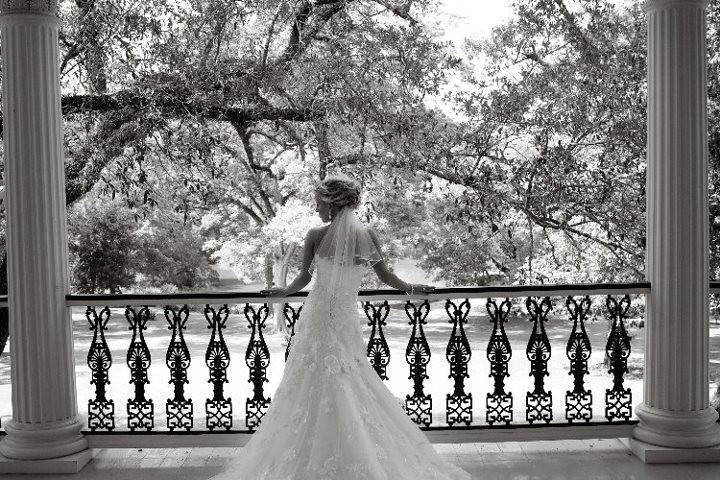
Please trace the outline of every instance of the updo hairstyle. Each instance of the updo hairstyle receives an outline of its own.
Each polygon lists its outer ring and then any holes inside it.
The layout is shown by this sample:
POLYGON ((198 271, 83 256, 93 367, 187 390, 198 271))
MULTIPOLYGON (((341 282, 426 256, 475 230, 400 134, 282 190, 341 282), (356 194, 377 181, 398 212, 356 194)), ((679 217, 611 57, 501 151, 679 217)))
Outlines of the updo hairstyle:
POLYGON ((357 181, 347 176, 328 176, 316 188, 316 192, 321 200, 326 203, 336 207, 338 210, 346 207, 351 208, 355 208, 360 204, 361 188, 357 181))

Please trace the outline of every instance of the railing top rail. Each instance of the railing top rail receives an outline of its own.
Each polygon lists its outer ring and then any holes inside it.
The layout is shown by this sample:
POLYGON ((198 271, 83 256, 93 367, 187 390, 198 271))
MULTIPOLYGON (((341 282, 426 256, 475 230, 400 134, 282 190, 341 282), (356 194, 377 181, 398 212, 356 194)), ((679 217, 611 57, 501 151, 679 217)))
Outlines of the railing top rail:
MULTIPOLYGON (((417 295, 409 296, 396 290, 385 289, 359 291, 359 297, 365 301, 387 300, 426 299, 433 300, 452 298, 476 298, 536 296, 601 295, 622 293, 639 294, 650 294, 650 282, 580 284, 521 285, 439 288, 429 296, 417 295)), ((258 292, 200 292, 194 293, 159 294, 124 294, 114 295, 100 294, 66 295, 67 306, 78 306, 101 305, 114 306, 187 303, 194 304, 210 303, 210 304, 239 302, 240 303, 281 303, 299 301, 306 296, 308 292, 300 292, 289 297, 264 297, 258 292)), ((709 285, 709 293, 720 293, 720 280, 710 280, 709 285)), ((0 295, 0 308, 8 306, 7 295, 0 295)))
MULTIPOLYGON (((443 300, 449 298, 475 298, 504 297, 601 295, 625 293, 636 294, 645 294, 650 292, 650 282, 634 282, 626 283, 522 285, 439 288, 432 293, 425 295, 408 295, 397 290, 387 289, 363 290, 358 293, 361 301, 424 299, 433 300, 443 300)), ((66 295, 68 306, 87 306, 92 305, 115 306, 141 305, 189 304, 254 303, 271 303, 302 302, 308 292, 299 292, 287 297, 267 297, 254 290, 253 292, 208 292, 161 294, 121 294, 117 295, 99 294, 66 295)))

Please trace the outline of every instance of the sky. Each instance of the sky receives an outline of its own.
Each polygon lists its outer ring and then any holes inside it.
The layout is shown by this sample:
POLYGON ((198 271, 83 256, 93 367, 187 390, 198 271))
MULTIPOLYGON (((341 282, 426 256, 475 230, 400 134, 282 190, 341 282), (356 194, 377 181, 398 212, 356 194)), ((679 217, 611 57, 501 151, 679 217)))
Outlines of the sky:
POLYGON ((492 27, 508 19, 511 15, 510 0, 444 0, 441 5, 443 11, 439 12, 446 26, 445 33, 446 38, 458 44, 462 42, 464 38, 478 39, 485 38, 489 35, 492 27))
MULTIPOLYGON (((447 25, 445 34, 448 40, 461 43, 464 38, 486 38, 490 33, 492 27, 510 18, 511 14, 511 0, 440 0, 443 11, 439 13, 446 18, 445 24, 447 25)), ((625 7, 640 0, 614 0, 614 4, 619 7, 625 7)), ((573 0, 567 1, 568 8, 573 9, 573 0)))
MULTIPOLYGON (((463 44, 465 39, 478 40, 488 38, 493 27, 503 23, 512 17, 511 0, 439 0, 439 8, 438 15, 435 19, 444 32, 444 38, 455 45, 455 54, 463 59, 463 44)), ((451 75, 446 86, 441 90, 441 94, 435 97, 426 97, 427 107, 439 109, 449 116, 454 118, 456 114, 449 103, 443 98, 444 94, 462 88, 463 82, 459 75, 451 75)), ((477 70, 483 70, 483 61, 481 55, 476 55, 472 60, 473 67, 477 70)))

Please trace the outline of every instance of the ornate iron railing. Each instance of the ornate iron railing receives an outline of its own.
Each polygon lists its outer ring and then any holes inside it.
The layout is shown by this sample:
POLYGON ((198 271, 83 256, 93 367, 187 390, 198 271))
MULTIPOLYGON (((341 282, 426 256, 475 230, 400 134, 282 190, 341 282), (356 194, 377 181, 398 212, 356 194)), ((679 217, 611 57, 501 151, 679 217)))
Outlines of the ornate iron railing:
MULTIPOLYGON (((627 385, 628 361, 633 345, 626 328, 633 297, 650 293, 650 282, 629 283, 442 288, 427 296, 408 296, 394 290, 365 290, 358 295, 368 323, 367 359, 382 381, 387 381, 391 355, 385 331, 392 303, 401 302, 411 330, 405 349, 405 362, 413 390, 404 397, 405 412, 423 430, 442 434, 524 428, 571 431, 591 427, 633 425, 633 390, 627 385), (430 311, 444 311, 449 325, 444 353, 452 386, 445 394, 444 421, 438 421, 437 403, 426 390, 431 353, 424 329, 430 311), (507 326, 519 321, 518 310, 527 316, 533 328, 525 340, 525 356, 529 363, 529 372, 511 371, 511 359, 517 355, 508 336, 507 326), (554 352, 549 338, 558 322, 548 322, 550 315, 564 317, 571 329, 565 340, 566 372, 551 371, 548 366, 554 352), (592 306, 599 307, 610 325, 602 353, 594 352, 586 328, 592 306), (604 394, 587 388, 590 360, 604 354, 607 381, 604 394), (466 333, 469 318, 485 311, 492 330, 483 342, 470 341, 466 333), (507 386, 509 375, 527 375, 533 378, 520 403, 507 386), (564 396, 548 390, 545 379, 551 374, 570 376, 564 396), (486 379, 470 370, 470 360, 483 349, 489 372, 486 379), (484 404, 477 405, 477 393, 484 393, 484 404), (554 415, 564 409, 564 419, 554 415), (441 300, 442 306, 431 306, 441 300)), ((272 400, 264 386, 268 381, 267 370, 274 358, 263 336, 269 312, 268 305, 275 302, 282 309, 290 335, 283 356, 287 360, 305 292, 285 298, 266 298, 255 292, 231 293, 216 292, 166 295, 67 295, 68 307, 83 307, 91 334, 86 359, 93 396, 87 401, 87 435, 142 434, 252 433, 259 425, 272 400), (156 398, 148 398, 145 387, 150 383, 148 372, 153 359, 145 335, 149 322, 158 316, 150 307, 159 305, 169 332, 165 361, 173 391, 165 400, 165 425, 159 429, 156 423, 156 398), (190 306, 200 306, 209 335, 204 351, 209 386, 204 407, 204 425, 199 425, 196 409, 202 401, 185 393, 192 356, 184 335, 190 319, 190 306), (244 357, 253 394, 245 398, 244 412, 238 412, 238 404, 228 394, 228 371, 232 356, 222 331, 240 315, 250 333, 244 357), (109 398, 107 387, 114 371, 121 367, 112 358, 120 353, 116 345, 111 348, 106 335, 111 316, 123 317, 130 333, 122 349, 133 389, 132 398, 128 398, 125 412, 116 412, 116 399, 109 398)), ((720 295, 720 281, 711 281, 710 295, 720 295)), ((0 307, 7 306, 7 297, 0 297, 0 307)), ((560 437, 575 438, 571 433, 560 437)))
MULTIPOLYGON (((601 423, 632 423, 632 391, 623 385, 631 343, 626 331, 627 314, 632 295, 648 293, 649 283, 642 282, 633 284, 554 285, 439 289, 427 296, 409 296, 390 290, 362 291, 359 297, 370 328, 367 350, 368 361, 383 381, 388 380, 387 368, 390 362, 390 352, 384 330, 392 302, 403 301, 405 314, 412 329, 404 355, 413 388, 404 398, 406 414, 424 430, 455 428, 503 428, 521 425, 590 423, 594 417, 594 395, 584 384, 592 351, 585 327, 593 297, 603 296, 605 317, 613 324, 607 336, 605 354, 609 362, 607 389, 604 396, 604 415, 601 423), (442 301, 450 326, 445 354, 453 389, 445 395, 445 425, 433 421, 434 401, 426 390, 431 352, 424 329, 432 302, 442 301), (559 421, 553 418, 553 401, 559 398, 546 388, 545 381, 552 352, 546 326, 553 309, 551 297, 564 299, 564 314, 573 325, 566 346, 571 386, 564 395, 565 420, 559 421), (514 353, 505 326, 513 321, 511 297, 521 297, 532 327, 525 351, 533 381, 519 410, 525 410, 524 419, 516 421, 517 401, 504 384, 510 374, 520 375, 529 373, 510 371, 509 364, 514 353), (492 325, 492 333, 484 345, 472 345, 465 332, 470 313, 481 313, 477 307, 472 311, 470 299, 484 299, 484 309, 492 325), (479 378, 470 384, 469 360, 483 348, 490 368, 489 380, 479 378), (484 406, 476 404, 470 388, 486 390, 484 406), (484 422, 476 420, 481 407, 485 411, 484 422)), ((157 399, 147 398, 145 387, 150 382, 148 371, 153 360, 145 336, 149 321, 153 316, 150 306, 161 306, 169 335, 165 360, 173 390, 165 402, 165 428, 171 432, 229 432, 250 433, 258 427, 272 400, 265 388, 268 367, 273 358, 263 335, 269 313, 268 302, 279 303, 291 334, 284 353, 285 361, 291 349, 295 323, 299 319, 304 292, 285 298, 265 298, 256 293, 209 293, 203 294, 147 295, 68 295, 69 306, 84 306, 92 338, 86 355, 94 396, 87 403, 87 427, 90 432, 111 432, 124 429, 138 433, 159 431, 155 423, 157 399), (188 397, 184 390, 192 357, 183 333, 187 326, 190 305, 200 305, 209 334, 205 354, 210 386, 204 403, 205 425, 194 426, 194 407, 199 402, 188 397), (227 372, 233 357, 223 335, 231 314, 229 309, 239 307, 250 334, 244 356, 253 393, 245 399, 243 428, 234 428, 238 404, 226 394, 227 372), (122 306, 131 336, 127 342, 126 361, 135 394, 127 400, 125 415, 118 415, 113 399, 108 398, 106 387, 116 366, 106 336, 112 310, 122 306), (117 425, 117 416, 124 417, 124 425, 117 425)))

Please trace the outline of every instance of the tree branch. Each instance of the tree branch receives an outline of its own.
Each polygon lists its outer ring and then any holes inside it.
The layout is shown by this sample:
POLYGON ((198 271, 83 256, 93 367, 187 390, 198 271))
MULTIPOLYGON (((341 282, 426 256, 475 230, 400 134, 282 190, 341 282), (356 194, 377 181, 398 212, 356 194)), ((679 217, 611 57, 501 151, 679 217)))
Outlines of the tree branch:
POLYGON ((578 48, 581 52, 597 54, 597 47, 586 37, 581 28, 577 23, 572 13, 568 9, 563 0, 554 0, 554 2, 558 7, 567 25, 569 31, 576 43, 578 48))
MULTIPOLYGON (((63 96, 61 102, 61 108, 63 115, 83 114, 91 112, 100 113, 130 109, 136 110, 140 112, 152 109, 168 117, 182 117, 193 116, 216 121, 226 121, 240 123, 254 123, 262 121, 277 121, 306 122, 324 117, 324 111, 317 107, 297 107, 293 108, 268 106, 243 108, 230 107, 226 108, 208 107, 202 105, 169 98, 159 101, 128 91, 122 91, 111 95, 104 94, 98 95, 73 95, 63 96)), ((4 124, 2 115, 0 115, 0 137, 2 136, 4 124)))
POLYGON ((409 11, 413 2, 413 0, 406 1, 404 5, 400 6, 396 6, 385 0, 372 0, 384 7, 397 16, 409 22, 413 26, 419 22, 409 14, 409 11))
POLYGON ((285 50, 278 60, 279 63, 286 63, 295 59, 304 53, 323 28, 330 20, 333 16, 342 10, 351 0, 317 0, 313 2, 306 1, 296 10, 289 40, 285 50))
POLYGON ((110 95, 71 95, 62 97, 62 110, 64 115, 89 112, 104 112, 129 108, 140 110, 155 109, 168 116, 195 116, 211 120, 221 120, 242 123, 282 120, 293 121, 309 121, 323 116, 323 111, 319 108, 308 108, 298 107, 294 108, 266 106, 258 107, 240 108, 230 107, 224 108, 204 105, 196 102, 189 102, 170 96, 162 98, 151 98, 128 91, 123 91, 110 95))

